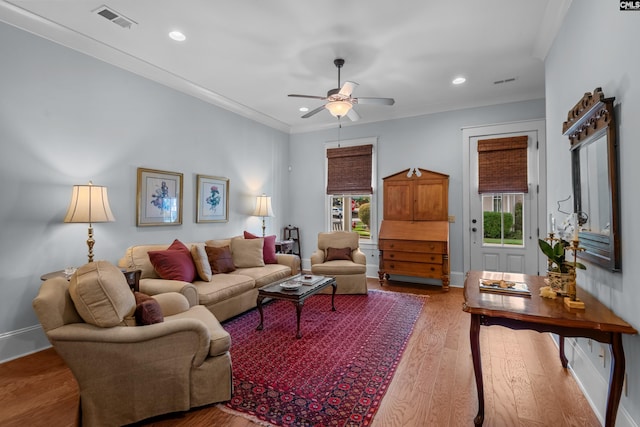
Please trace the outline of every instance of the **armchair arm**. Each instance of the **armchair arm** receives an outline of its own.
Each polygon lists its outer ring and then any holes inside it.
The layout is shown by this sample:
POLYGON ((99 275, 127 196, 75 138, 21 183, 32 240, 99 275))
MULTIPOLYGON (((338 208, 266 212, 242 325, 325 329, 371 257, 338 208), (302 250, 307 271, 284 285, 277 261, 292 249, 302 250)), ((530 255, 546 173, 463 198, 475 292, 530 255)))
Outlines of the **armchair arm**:
POLYGON ((192 307, 199 304, 199 298, 196 286, 191 283, 182 281, 151 278, 144 279, 140 279, 139 286, 140 292, 153 296, 156 295, 169 292, 176 292, 184 295, 187 299, 190 307, 192 307))
POLYGON ((356 248, 356 249, 352 251, 352 258, 353 262, 359 264, 366 265, 366 255, 358 248, 356 248))
POLYGON ((190 307, 187 298, 183 295, 179 293, 173 292, 166 292, 168 293, 157 294, 152 297, 157 301, 161 308, 163 316, 165 317, 180 313, 187 311, 190 307))
POLYGON ((297 255, 289 254, 276 254, 277 259, 277 263, 283 265, 290 267, 292 275, 297 275, 300 271, 300 259, 297 255))
POLYGON ((311 260, 311 265, 324 263, 325 255, 324 250, 318 249, 311 255, 310 262, 311 260))
POLYGON ((99 359, 91 359, 86 353, 107 354, 120 353, 125 349, 135 355, 128 358, 142 361, 156 359, 155 353, 166 351, 170 348, 181 347, 181 351, 190 355, 193 367, 201 365, 208 355, 210 346, 210 333, 206 325, 200 320, 193 318, 181 318, 156 324, 141 326, 119 326, 108 328, 103 328, 84 323, 69 324, 50 331, 46 334, 52 344, 59 350, 66 349, 67 356, 74 358, 86 358, 94 361, 99 359))

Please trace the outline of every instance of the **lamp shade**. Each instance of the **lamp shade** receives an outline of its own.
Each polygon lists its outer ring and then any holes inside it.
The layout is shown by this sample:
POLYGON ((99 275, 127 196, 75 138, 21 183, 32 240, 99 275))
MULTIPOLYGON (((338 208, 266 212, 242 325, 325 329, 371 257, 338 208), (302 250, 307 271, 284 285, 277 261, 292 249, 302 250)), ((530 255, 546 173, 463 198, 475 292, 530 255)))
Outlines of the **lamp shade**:
POLYGON ((107 194, 107 187, 93 185, 91 182, 87 185, 73 185, 72 196, 64 221, 66 223, 87 223, 112 222, 116 220, 111 211, 107 194))
POLYGON ((325 108, 330 111, 331 114, 335 117, 342 117, 346 115, 352 107, 351 103, 347 101, 332 101, 325 104, 325 108))
POLYGON ((271 203, 271 197, 264 194, 260 195, 262 196, 257 196, 256 205, 255 210, 253 214, 254 216, 267 217, 274 217, 274 214, 272 210, 271 203))

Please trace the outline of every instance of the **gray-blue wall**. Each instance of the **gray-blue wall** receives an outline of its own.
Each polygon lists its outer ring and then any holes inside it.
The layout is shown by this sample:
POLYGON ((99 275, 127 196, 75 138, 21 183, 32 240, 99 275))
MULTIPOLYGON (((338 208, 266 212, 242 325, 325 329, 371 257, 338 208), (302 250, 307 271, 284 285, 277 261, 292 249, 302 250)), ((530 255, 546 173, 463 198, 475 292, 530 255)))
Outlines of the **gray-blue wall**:
MULTIPOLYGON (((640 301, 640 265, 638 258, 640 251, 640 223, 636 216, 640 209, 640 198, 637 191, 640 174, 638 163, 640 156, 640 128, 637 123, 640 116, 640 57, 637 53, 637 44, 640 39, 640 13, 618 11, 618 2, 595 0, 579 0, 573 2, 546 60, 547 158, 548 181, 547 206, 551 208, 572 193, 569 147, 568 139, 562 136, 562 123, 566 120, 568 111, 581 99, 584 93, 601 86, 606 97, 615 97, 618 125, 622 251, 622 273, 612 273, 589 264, 586 271, 579 271, 578 284, 588 290, 620 316, 640 331, 640 312, 638 308, 640 301)), ((568 346, 568 356, 579 381, 600 413, 604 414, 610 365, 609 351, 604 351, 605 357, 599 357, 601 344, 580 339, 575 346, 568 346)), ((628 396, 623 396, 616 426, 639 425, 640 418, 640 336, 623 337, 626 361, 628 396)), ((572 202, 567 205, 571 210, 572 202)), ((554 215, 561 215, 554 210, 554 215)))

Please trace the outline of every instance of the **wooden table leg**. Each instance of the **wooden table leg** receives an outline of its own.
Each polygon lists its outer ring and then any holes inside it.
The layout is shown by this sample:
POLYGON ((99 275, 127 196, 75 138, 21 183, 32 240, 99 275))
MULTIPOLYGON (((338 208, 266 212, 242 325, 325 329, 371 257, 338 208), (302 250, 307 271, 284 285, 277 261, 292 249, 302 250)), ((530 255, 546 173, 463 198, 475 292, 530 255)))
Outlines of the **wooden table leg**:
POLYGON ((297 329, 296 338, 299 339, 302 337, 300 327, 300 322, 301 314, 303 306, 303 302, 302 301, 296 304, 297 324, 297 329))
POLYGON ((260 322, 256 329, 257 330, 263 330, 263 310, 262 303, 264 299, 264 297, 260 296, 258 296, 257 301, 257 306, 260 316, 260 322))
POLYGON ((337 283, 334 281, 332 284, 332 298, 331 296, 332 311, 336 311, 334 303, 335 296, 337 289, 337 283))
POLYGON ((622 391, 625 368, 625 358, 622 343, 622 338, 620 333, 612 333, 612 338, 610 346, 610 351, 612 356, 609 388, 608 395, 605 419, 605 427, 614 427, 622 391))
POLYGON ((484 418, 484 401, 483 380, 481 360, 479 336, 480 330, 480 315, 476 314, 471 314, 470 341, 474 371, 477 389, 478 401, 478 412, 474 420, 474 425, 478 426, 482 426, 484 418))
POLYGON ((563 368, 567 368, 568 366, 568 359, 566 358, 564 346, 565 342, 565 338, 563 335, 559 335, 559 355, 563 368))

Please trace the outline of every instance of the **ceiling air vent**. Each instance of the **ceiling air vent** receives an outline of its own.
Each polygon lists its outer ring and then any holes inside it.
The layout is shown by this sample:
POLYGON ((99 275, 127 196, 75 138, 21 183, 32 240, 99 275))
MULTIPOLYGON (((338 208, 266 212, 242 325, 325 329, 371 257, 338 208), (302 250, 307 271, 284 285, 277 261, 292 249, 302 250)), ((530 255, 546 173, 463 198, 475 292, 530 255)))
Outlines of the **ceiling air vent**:
POLYGON ((131 29, 135 25, 137 25, 137 23, 121 14, 103 4, 102 6, 95 10, 94 12, 108 20, 118 25, 123 28, 127 29, 131 29))
POLYGON ((512 82, 516 80, 515 76, 510 78, 508 78, 501 80, 494 81, 494 85, 502 84, 512 82))

